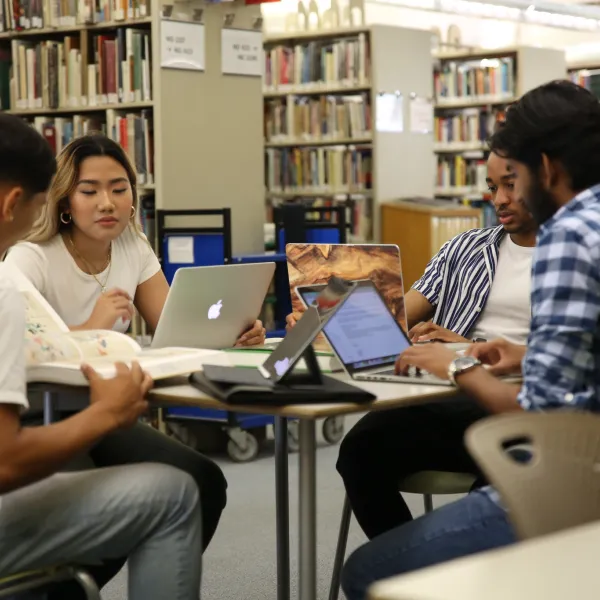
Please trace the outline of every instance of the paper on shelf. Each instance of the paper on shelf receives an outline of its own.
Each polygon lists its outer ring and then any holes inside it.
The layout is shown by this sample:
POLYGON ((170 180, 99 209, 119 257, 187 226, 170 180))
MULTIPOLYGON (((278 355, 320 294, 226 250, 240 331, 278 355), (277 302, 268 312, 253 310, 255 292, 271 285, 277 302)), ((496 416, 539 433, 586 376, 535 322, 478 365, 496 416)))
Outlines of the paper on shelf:
POLYGON ((173 264, 194 264, 194 238, 191 236, 171 236, 168 238, 167 249, 167 257, 169 262, 173 264))
POLYGON ((410 132, 415 133, 427 134, 433 132, 434 114, 432 100, 418 95, 411 95, 409 104, 410 124, 410 132))

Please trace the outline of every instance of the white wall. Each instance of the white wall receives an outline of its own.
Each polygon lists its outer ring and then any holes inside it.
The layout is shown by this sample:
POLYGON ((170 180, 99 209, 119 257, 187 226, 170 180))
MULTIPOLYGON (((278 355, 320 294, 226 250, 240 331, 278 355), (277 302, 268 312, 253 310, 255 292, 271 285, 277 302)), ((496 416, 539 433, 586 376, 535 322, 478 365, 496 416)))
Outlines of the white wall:
MULTIPOLYGON (((446 41, 448 28, 452 23, 460 27, 463 45, 486 48, 497 48, 520 45, 547 47, 559 49, 567 49, 568 60, 584 61, 596 56, 600 59, 600 43, 597 32, 579 31, 511 21, 407 8, 393 4, 394 0, 365 0, 365 18, 367 24, 381 24, 427 30, 437 27, 441 31, 442 41, 446 41)), ((297 0, 281 0, 281 2, 262 4, 266 33, 281 32, 285 30, 285 15, 296 10, 297 0)), ((331 0, 316 0, 321 13, 331 5, 331 0)))

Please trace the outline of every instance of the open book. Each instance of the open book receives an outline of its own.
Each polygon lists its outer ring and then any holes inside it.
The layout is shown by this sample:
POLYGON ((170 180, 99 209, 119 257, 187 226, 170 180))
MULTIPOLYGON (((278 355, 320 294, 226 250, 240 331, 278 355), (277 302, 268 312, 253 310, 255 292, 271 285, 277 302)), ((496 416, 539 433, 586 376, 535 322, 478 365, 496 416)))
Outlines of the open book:
POLYGON ((109 378, 115 375, 115 361, 130 364, 135 360, 155 379, 159 379, 188 374, 202 369, 204 364, 230 364, 222 351, 184 348, 143 349, 129 336, 113 331, 104 330, 92 331, 69 331, 67 326, 39 293, 29 285, 16 279, 26 303, 26 351, 27 381, 87 386, 87 381, 80 369, 82 363, 89 363, 102 377, 109 378))

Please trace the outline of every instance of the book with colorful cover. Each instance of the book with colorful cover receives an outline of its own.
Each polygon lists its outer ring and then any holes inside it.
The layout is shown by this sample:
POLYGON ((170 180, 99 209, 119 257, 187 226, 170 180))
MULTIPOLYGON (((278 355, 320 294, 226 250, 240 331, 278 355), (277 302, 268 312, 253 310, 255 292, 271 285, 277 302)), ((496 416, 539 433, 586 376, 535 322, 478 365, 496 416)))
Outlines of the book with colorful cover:
POLYGON ((26 279, 23 275, 14 270, 11 274, 20 290, 26 303, 25 351, 28 382, 41 382, 80 386, 88 385, 81 369, 81 363, 88 363, 103 377, 108 378, 115 376, 115 362, 122 362, 129 365, 135 361, 156 380, 188 374, 202 369, 204 364, 228 365, 229 361, 223 352, 212 350, 185 348, 144 349, 129 336, 112 330, 85 330, 71 331, 43 297, 26 279))

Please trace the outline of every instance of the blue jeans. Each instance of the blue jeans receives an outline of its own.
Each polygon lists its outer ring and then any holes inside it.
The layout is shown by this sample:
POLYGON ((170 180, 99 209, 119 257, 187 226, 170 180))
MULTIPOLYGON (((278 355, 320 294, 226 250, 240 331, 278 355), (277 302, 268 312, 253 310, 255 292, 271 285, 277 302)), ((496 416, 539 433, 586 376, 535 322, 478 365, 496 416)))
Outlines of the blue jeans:
POLYGON ((457 501, 380 535, 355 551, 346 562, 342 577, 342 586, 348 600, 366 600, 368 587, 376 581, 468 555, 514 543, 516 539, 504 509, 491 500, 485 491, 478 490, 457 501))
POLYGON ((108 560, 127 556, 129 569, 128 596, 129 600, 199 600, 202 546, 200 503, 198 486, 188 474, 166 465, 146 463, 133 465, 68 473, 59 473, 38 482, 3 495, 0 508, 0 577, 14 573, 68 563, 76 563, 93 568, 108 560))

